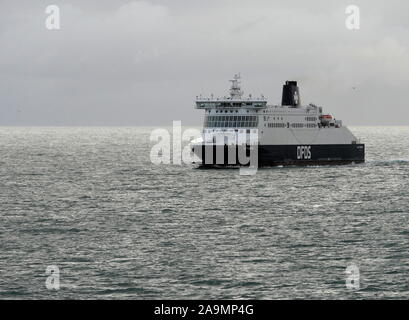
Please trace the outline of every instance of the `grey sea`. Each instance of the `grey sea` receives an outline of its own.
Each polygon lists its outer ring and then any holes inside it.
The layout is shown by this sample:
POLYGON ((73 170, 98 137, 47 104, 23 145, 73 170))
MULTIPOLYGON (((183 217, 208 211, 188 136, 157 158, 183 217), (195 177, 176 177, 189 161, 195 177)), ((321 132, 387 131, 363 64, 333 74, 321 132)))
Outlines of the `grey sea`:
POLYGON ((409 298, 409 230, 408 226, 409 182, 409 127, 351 127, 352 131, 366 144, 366 163, 342 166, 262 168, 253 176, 241 176, 236 169, 203 170, 192 164, 175 165, 171 164, 153 165, 150 160, 150 134, 154 128, 141 127, 127 128, 103 127, 99 128, 1 127, 0 136, 0 298, 5 299, 350 299, 409 298), (59 267, 59 290, 47 290, 47 266, 59 267), (359 278, 354 288, 347 286, 349 277, 346 271, 349 266, 359 267, 359 278))

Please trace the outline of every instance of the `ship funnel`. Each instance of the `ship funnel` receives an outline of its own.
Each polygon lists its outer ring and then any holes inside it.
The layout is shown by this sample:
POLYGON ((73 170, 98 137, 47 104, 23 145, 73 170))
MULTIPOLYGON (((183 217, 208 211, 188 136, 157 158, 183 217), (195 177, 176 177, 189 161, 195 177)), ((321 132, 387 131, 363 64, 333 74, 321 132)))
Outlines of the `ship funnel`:
POLYGON ((280 103, 284 106, 290 106, 297 107, 301 105, 299 91, 299 89, 297 85, 297 81, 285 81, 287 82, 283 85, 282 98, 282 103, 280 103))

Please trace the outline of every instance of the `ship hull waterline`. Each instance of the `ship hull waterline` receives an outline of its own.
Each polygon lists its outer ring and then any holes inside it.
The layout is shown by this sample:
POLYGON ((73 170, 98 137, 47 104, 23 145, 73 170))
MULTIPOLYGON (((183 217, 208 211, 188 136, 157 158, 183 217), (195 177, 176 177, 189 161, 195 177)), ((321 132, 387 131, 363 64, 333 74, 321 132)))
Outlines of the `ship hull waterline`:
POLYGON ((199 166, 203 168, 228 167, 248 166, 251 150, 257 150, 257 163, 258 167, 281 166, 306 166, 329 165, 342 165, 365 162, 365 148, 364 144, 327 144, 325 145, 310 145, 306 146, 292 145, 258 145, 256 149, 254 146, 220 145, 196 145, 192 147, 192 150, 202 161, 199 166), (243 156, 240 157, 241 161, 239 159, 239 151, 244 155, 244 148, 246 157, 243 161, 243 156))

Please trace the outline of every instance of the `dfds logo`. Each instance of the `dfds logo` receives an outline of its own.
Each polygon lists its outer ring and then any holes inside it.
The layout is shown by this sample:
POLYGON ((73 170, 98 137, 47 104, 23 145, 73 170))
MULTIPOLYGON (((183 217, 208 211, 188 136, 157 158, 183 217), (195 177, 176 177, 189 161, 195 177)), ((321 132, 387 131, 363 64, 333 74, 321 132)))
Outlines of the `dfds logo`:
POLYGON ((298 146, 297 149, 297 159, 299 160, 303 159, 307 160, 311 159, 312 154, 311 153, 311 146, 298 146))

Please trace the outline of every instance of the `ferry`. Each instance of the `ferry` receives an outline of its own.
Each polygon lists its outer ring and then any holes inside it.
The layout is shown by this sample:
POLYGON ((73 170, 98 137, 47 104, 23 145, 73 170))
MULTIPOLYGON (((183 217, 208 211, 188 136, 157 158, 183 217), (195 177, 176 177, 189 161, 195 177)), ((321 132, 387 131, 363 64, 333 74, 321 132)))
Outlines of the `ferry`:
POLYGON ((249 164, 243 162, 239 156, 241 147, 249 154, 253 150, 257 150, 257 166, 318 165, 327 165, 361 163, 365 161, 365 146, 342 122, 329 113, 324 112, 323 108, 314 104, 302 105, 297 81, 286 81, 282 90, 282 101, 280 105, 271 105, 263 95, 260 97, 244 96, 241 88, 240 77, 237 73, 231 81, 230 95, 222 98, 196 96, 196 109, 204 110, 204 123, 201 137, 190 142, 192 150, 201 160, 201 166, 209 167, 218 166, 240 166, 249 164), (253 135, 256 139, 248 139, 253 135), (243 141, 242 136, 247 136, 243 141))

